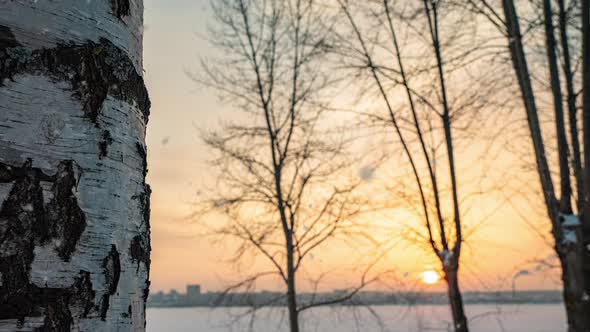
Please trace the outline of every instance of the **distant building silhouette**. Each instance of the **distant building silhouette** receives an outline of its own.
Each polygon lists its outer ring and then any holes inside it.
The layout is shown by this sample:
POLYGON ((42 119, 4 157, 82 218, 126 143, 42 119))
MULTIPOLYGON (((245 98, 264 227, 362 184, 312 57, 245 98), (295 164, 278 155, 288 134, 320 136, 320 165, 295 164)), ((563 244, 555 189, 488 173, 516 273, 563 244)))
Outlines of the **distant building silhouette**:
POLYGON ((186 296, 188 301, 194 303, 198 302, 200 297, 201 297, 201 286, 198 284, 194 284, 192 285, 188 285, 186 286, 187 294, 186 296))
MULTIPOLYGON (((171 290, 168 294, 160 291, 148 297, 148 305, 152 307, 182 307, 205 306, 209 307, 220 306, 285 306, 285 293, 268 291, 250 292, 232 292, 228 293, 218 292, 207 292, 203 293, 199 284, 186 285, 186 294, 171 290)), ((336 305, 410 305, 433 304, 447 304, 448 299, 445 292, 397 292, 361 291, 351 298, 336 305)), ((468 304, 526 303, 530 304, 557 303, 561 302, 561 291, 541 290, 539 291, 496 291, 485 291, 481 292, 473 291, 464 293, 464 301, 468 304)), ((330 292, 310 293, 298 293, 298 302, 305 303, 337 299, 343 297, 350 290, 338 289, 330 292)))

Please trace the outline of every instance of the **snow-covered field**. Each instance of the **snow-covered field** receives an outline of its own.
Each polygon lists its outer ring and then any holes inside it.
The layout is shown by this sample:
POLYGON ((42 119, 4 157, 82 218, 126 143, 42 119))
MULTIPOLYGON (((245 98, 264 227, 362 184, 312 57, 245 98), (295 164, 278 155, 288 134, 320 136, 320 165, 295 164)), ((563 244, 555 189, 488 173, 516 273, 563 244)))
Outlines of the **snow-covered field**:
MULTIPOLYGON (((450 316, 448 306, 431 305, 427 306, 371 306, 370 311, 365 308, 345 308, 341 307, 325 308, 317 308, 305 313, 302 318, 302 332, 326 332, 330 331, 343 332, 362 332, 385 331, 389 332, 450 331, 449 322, 450 316), (374 316, 380 317, 380 324, 374 316)), ((262 332, 287 331, 286 312, 283 308, 268 308, 258 311, 252 323, 252 315, 240 316, 247 310, 243 308, 222 308, 218 309, 200 308, 148 308, 147 313, 147 332, 183 332, 194 331, 198 332, 249 331, 249 326, 253 323, 251 331, 262 332)), ((565 314, 562 305, 557 304, 539 305, 523 304, 521 305, 468 305, 466 309, 472 331, 479 332, 554 332, 565 331, 565 314)))

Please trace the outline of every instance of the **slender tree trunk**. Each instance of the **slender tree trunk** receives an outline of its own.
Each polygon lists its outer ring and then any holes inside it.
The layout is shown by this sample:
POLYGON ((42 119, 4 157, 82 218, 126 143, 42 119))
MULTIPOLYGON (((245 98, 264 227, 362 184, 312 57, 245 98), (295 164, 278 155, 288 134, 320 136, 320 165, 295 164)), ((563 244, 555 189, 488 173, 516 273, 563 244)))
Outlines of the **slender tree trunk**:
POLYGON ((563 97, 561 87, 556 50, 557 46, 554 33, 553 16, 551 5, 551 0, 543 0, 547 57, 549 66, 550 78, 550 82, 553 98, 558 152, 559 162, 560 184, 561 193, 559 203, 559 212, 564 215, 572 214, 571 197, 571 188, 568 158, 568 146, 566 134, 563 104, 563 97))
MULTIPOLYGON (((429 8, 429 0, 424 0, 424 4, 427 16, 435 54, 437 62, 438 76, 440 83, 443 110, 442 119, 449 166, 449 174, 451 181, 451 186, 453 203, 454 223, 456 234, 456 242, 452 251, 448 252, 448 245, 443 237, 444 252, 438 254, 442 261, 445 278, 448 288, 448 295, 452 313, 454 328, 454 332, 469 332, 468 325, 464 310, 461 292, 459 286, 458 275, 459 263, 462 241, 462 231, 459 204, 457 180, 455 170, 455 165, 449 103, 447 96, 447 92, 440 43, 440 39, 438 25, 438 18, 437 5, 435 1, 431 1, 432 8, 429 8)), ((441 219, 441 229, 445 228, 441 219)))
MULTIPOLYGON (((287 290, 287 305, 289 316, 290 332, 299 332, 298 310, 297 305, 296 278, 296 274, 294 258, 293 228, 293 224, 289 225, 287 215, 285 210, 281 187, 281 168, 277 166, 275 162, 275 186, 277 193, 278 207, 285 240, 287 263, 286 271, 287 270, 286 282, 287 290)), ((273 163, 274 161, 274 145, 272 143, 273 153, 273 163)))
MULTIPOLYGON (((578 243, 569 243, 563 240, 556 244, 555 248, 561 263, 563 287, 563 295, 566 311, 569 332, 586 332, 590 331, 590 320, 589 301, 584 289, 585 281, 584 282, 583 262, 582 258, 584 248, 578 243)), ((571 236, 576 236, 579 238, 581 232, 578 226, 576 230, 571 229, 571 236)))
POLYGON ((455 332, 467 332, 468 328, 467 319, 465 315, 461 292, 459 287, 458 274, 459 265, 457 258, 451 258, 454 262, 444 267, 445 276, 445 280, 447 284, 449 302, 451 309, 455 332))
POLYGON ((570 139, 572 147, 572 164, 578 198, 577 201, 577 210, 582 212, 583 206, 583 187, 580 144, 578 134, 578 125, 576 103, 576 95, 574 85, 574 76, 572 71, 568 37, 567 30, 567 25, 566 10, 564 0, 558 0, 559 12, 560 39, 562 48, 563 68, 566 85, 568 112, 570 139))
POLYGON ((503 0, 503 7, 505 15, 508 35, 509 47, 512 61, 524 104, 527 116, 527 120, 534 150, 537 168, 543 191, 543 196, 550 216, 552 220, 556 219, 556 202, 554 189, 546 157, 544 145, 533 91, 526 59, 524 52, 518 19, 513 0, 503 0))
POLYGON ((289 315, 290 325, 290 332, 299 332, 299 325, 297 304, 296 291, 295 274, 293 258, 293 252, 292 247, 288 255, 287 283, 287 303, 289 315))
MULTIPOLYGON (((582 114, 583 122, 583 137, 584 147, 590 147, 590 4, 586 1, 582 1, 582 45, 583 51, 582 58, 582 62, 583 106, 582 114)), ((590 234, 590 148, 584 148, 584 161, 583 184, 584 191, 583 198, 583 208, 582 212, 585 231, 586 234, 590 234)))
POLYGON ((583 188, 584 189, 581 216, 582 226, 581 235, 578 242, 582 248, 577 249, 581 252, 581 257, 582 262, 577 263, 582 264, 583 274, 584 289, 582 301, 585 320, 584 331, 590 331, 590 232, 590 3, 587 1, 582 1, 582 37, 583 55, 582 53, 583 69, 583 131, 584 153, 583 188))
POLYGON ((148 294, 150 253, 149 230, 149 186, 145 183, 146 167, 145 129, 150 104, 142 76, 142 35, 143 5, 141 0, 99 0, 89 1, 66 0, 62 1, 0 1, 0 331, 11 331, 25 328, 46 331, 143 331, 145 327, 145 302, 148 294))
POLYGON ((540 179, 547 210, 552 226, 552 231, 555 241, 555 250, 559 258, 562 267, 563 293, 570 332, 590 331, 588 309, 589 302, 585 290, 585 284, 583 266, 583 254, 584 248, 579 218, 571 214, 560 213, 560 205, 555 197, 554 189, 545 153, 535 100, 526 59, 524 52, 518 19, 513 0, 503 0, 503 7, 506 19, 511 57, 524 103, 530 132, 536 158, 537 169, 540 179))

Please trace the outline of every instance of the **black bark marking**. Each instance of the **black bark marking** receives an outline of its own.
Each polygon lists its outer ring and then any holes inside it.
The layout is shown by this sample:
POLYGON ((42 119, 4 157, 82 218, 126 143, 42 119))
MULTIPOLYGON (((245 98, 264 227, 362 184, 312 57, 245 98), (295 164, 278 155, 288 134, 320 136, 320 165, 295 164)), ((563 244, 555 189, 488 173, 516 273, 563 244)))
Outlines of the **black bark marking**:
POLYGON ((80 271, 80 277, 76 279, 76 281, 73 287, 74 294, 76 294, 75 303, 76 304, 83 309, 81 317, 86 318, 91 311, 94 307, 94 300, 96 293, 92 287, 92 283, 90 277, 90 273, 86 271, 80 271))
POLYGON ((100 316, 102 321, 106 321, 106 317, 108 312, 110 297, 109 295, 105 293, 102 297, 100 311, 100 316))
MULTIPOLYGON (((11 48, 20 47, 21 45, 16 39, 10 28, 0 25, 0 73, 10 72, 15 70, 16 65, 16 61, 9 56, 7 49, 11 48)), ((4 75, 0 74, 0 78, 4 79, 4 75)), ((4 83, 0 80, 0 87, 4 83)))
POLYGON ((2 269, 2 287, 0 287, 0 319, 8 319, 12 318, 21 321, 28 315, 33 313, 35 298, 34 300, 32 286, 29 282, 28 278, 27 261, 32 257, 21 257, 13 255, 8 257, 2 257, 0 260, 0 269, 2 269))
POLYGON ((60 294, 55 300, 48 303, 47 308, 45 312, 45 318, 43 327, 39 329, 44 332, 57 331, 70 331, 71 326, 73 322, 72 315, 71 311, 69 310, 68 299, 67 294, 60 294))
POLYGON ((144 146, 140 142, 136 142, 136 149, 142 161, 142 170, 144 178, 146 177, 148 171, 147 164, 147 152, 144 146))
POLYGON ((141 235, 137 235, 132 239, 129 250, 133 262, 137 262, 137 270, 139 270, 139 263, 142 262, 146 264, 146 267, 149 266, 150 255, 149 250, 149 243, 145 242, 141 235))
POLYGON ((33 310, 34 297, 30 290, 29 278, 30 266, 34 258, 34 248, 37 243, 44 240, 48 232, 43 203, 43 191, 40 184, 41 178, 48 177, 39 170, 32 168, 32 160, 27 160, 22 167, 13 167, 2 164, 4 179, 16 179, 7 199, 3 203, 0 209, 0 271, 2 275, 2 286, 0 286, 0 317, 10 317, 21 319, 33 310))
MULTIPOLYGON (((151 235, 150 216, 151 208, 150 204, 151 192, 151 187, 144 182, 144 192, 140 197, 142 204, 143 218, 143 222, 146 228, 145 234, 146 234, 145 242, 147 243, 147 257, 145 261, 146 266, 147 270, 147 277, 146 284, 144 289, 143 300, 146 304, 149 294, 149 289, 151 282, 149 279, 151 258, 150 259, 151 251, 151 235)), ((147 172, 147 162, 146 164, 146 174, 147 172)))
POLYGON ((121 317, 126 318, 132 318, 132 307, 130 304, 128 307, 128 311, 126 312, 121 313, 121 317))
POLYGON ((130 4, 129 0, 111 0, 111 6, 113 13, 117 18, 121 20, 124 17, 129 15, 130 13, 130 4))
POLYGON ((108 294, 113 295, 115 294, 118 284, 121 270, 120 257, 115 245, 112 245, 109 253, 103 261, 103 265, 107 288, 108 294))
POLYGON ((58 167, 58 171, 55 177, 53 188, 54 197, 48 204, 46 213, 50 223, 50 234, 51 238, 58 239, 59 244, 56 249, 60 257, 65 261, 69 261, 71 255, 75 250, 76 245, 86 226, 86 218, 84 213, 79 206, 76 198, 74 192, 79 180, 76 174, 80 170, 75 170, 73 161, 63 161, 58 167))
POLYGON ((143 291, 143 301, 146 302, 149 295, 149 287, 151 283, 149 279, 150 265, 150 255, 151 249, 150 238, 149 215, 149 196, 151 192, 150 187, 146 184, 146 191, 139 196, 140 199, 143 205, 144 217, 144 221, 147 229, 144 237, 141 235, 136 235, 132 240, 129 248, 129 252, 133 262, 137 262, 137 266, 136 271, 139 271, 141 261, 145 264, 147 271, 147 278, 144 290, 143 291))
POLYGON ((151 282, 152 281, 148 280, 146 282, 146 287, 144 288, 143 297, 144 304, 148 302, 147 301, 149 294, 149 288, 151 284, 151 282))
POLYGON ((104 258, 103 263, 104 272, 106 283, 107 292, 102 296, 101 311, 101 318, 103 321, 106 319, 106 315, 108 311, 110 296, 115 294, 118 284, 121 272, 120 257, 115 245, 112 245, 109 254, 104 258))
POLYGON ((145 177, 147 174, 147 155, 145 147, 141 143, 137 142, 136 147, 139 156, 142 160, 143 165, 144 185, 144 191, 138 195, 134 195, 131 199, 139 199, 140 208, 143 213, 143 221, 141 226, 145 227, 145 237, 139 235, 134 238, 130 246, 130 252, 133 260, 138 262, 137 267, 137 271, 139 271, 139 262, 144 262, 147 269, 147 278, 143 296, 144 303, 146 302, 149 295, 149 287, 151 283, 149 279, 151 246, 150 239, 150 203, 151 189, 149 185, 145 183, 145 177))
POLYGON ((38 305, 45 308, 44 314, 45 314, 44 326, 40 328, 40 331, 69 331, 72 324, 74 316, 85 318, 94 307, 94 303, 95 291, 93 290, 89 272, 81 270, 73 285, 68 288, 40 288, 34 285, 31 285, 32 290, 38 300, 38 305), (75 315, 72 311, 74 307, 82 310, 75 315))
POLYGON ((86 271, 80 271, 79 276, 71 287, 65 288, 41 288, 28 282, 22 291, 28 295, 20 298, 21 309, 26 307, 27 311, 19 311, 15 313, 3 311, 11 304, 2 303, 0 306, 0 319, 18 318, 20 324, 24 323, 24 317, 32 315, 39 316, 44 314, 44 325, 37 330, 42 331, 69 331, 74 317, 75 316, 82 318, 86 317, 94 307, 94 300, 95 292, 92 288, 92 284, 90 280, 90 273, 86 271), (72 308, 83 309, 75 315, 72 313, 72 308))
POLYGON ((0 25, 0 49, 4 49, 14 47, 21 46, 21 45, 16 39, 10 28, 0 25))
POLYGON ((99 156, 100 160, 108 155, 108 148, 113 142, 112 136, 108 130, 103 130, 101 139, 99 143, 99 148, 100 152, 99 156))
MULTIPOLYGON (((138 195, 134 195, 131 199, 139 199, 140 208, 143 212, 143 219, 142 226, 146 228, 145 232, 145 236, 140 235, 136 235, 131 242, 129 250, 132 260, 133 261, 137 262, 137 271, 139 271, 140 263, 141 261, 145 264, 147 271, 147 278, 143 296, 144 302, 147 301, 149 293, 149 286, 151 283, 149 279, 151 246, 150 239, 150 201, 151 189, 149 185, 144 183, 144 191, 138 195)), ((140 150, 141 145, 138 144, 138 151, 146 151, 144 150, 140 150)))
MULTIPOLYGON (((140 201, 140 208, 143 213, 142 227, 144 225, 147 229, 148 239, 150 232, 150 216, 151 208, 150 203, 151 191, 151 187, 147 184, 144 183, 144 192, 138 195, 133 197, 133 199, 138 198, 140 201)), ((151 252, 151 246, 148 240, 148 246, 151 252)))
MULTIPOLYGON (((150 102, 143 78, 137 72, 129 56, 122 50, 104 38, 100 39, 98 43, 90 41, 83 44, 59 44, 54 48, 49 48, 30 50, 12 42, 8 38, 0 44, 0 86, 4 85, 4 79, 11 79, 18 74, 44 74, 55 80, 67 82, 71 85, 74 96, 82 102, 85 116, 89 119, 98 127, 98 117, 104 101, 108 95, 131 104, 136 103, 143 115, 143 119, 147 123, 149 112, 150 102)), ((0 25, 0 33, 9 34, 9 28, 0 25)), ((126 1, 117 1, 121 3, 126 1)))
POLYGON ((28 159, 21 167, 0 163, 0 182, 7 183, 14 182, 11 190, 0 209, 0 270, 2 281, 0 288, 0 319, 16 319, 22 323, 27 316, 45 316, 43 331, 56 331, 69 330, 72 320, 71 304, 81 309, 80 316, 85 317, 93 308, 95 292, 93 291, 89 272, 81 271, 72 287, 62 288, 40 287, 30 282, 30 271, 33 260, 35 246, 46 244, 52 239, 58 240, 57 251, 60 257, 65 260, 69 259, 86 225, 85 216, 78 204, 73 192, 79 180, 76 171, 77 165, 72 161, 62 161, 58 166, 56 174, 49 176, 39 169, 32 167, 32 160, 28 159), (42 181, 52 183, 53 199, 44 206, 42 181))

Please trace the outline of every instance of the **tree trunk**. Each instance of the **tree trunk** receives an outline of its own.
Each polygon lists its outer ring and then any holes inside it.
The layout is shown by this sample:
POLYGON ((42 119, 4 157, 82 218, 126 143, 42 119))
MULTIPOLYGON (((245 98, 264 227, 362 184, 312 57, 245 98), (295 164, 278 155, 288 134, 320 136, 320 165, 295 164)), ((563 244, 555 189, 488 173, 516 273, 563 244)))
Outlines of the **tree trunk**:
POLYGON ((582 253, 577 262, 581 267, 583 271, 583 284, 577 287, 584 287, 584 291, 582 300, 585 305, 584 309, 585 315, 585 331, 590 331, 590 231, 590 3, 587 1, 582 1, 582 33, 583 63, 582 67, 583 73, 583 114, 582 112, 583 125, 584 159, 583 182, 583 187, 584 191, 580 221, 581 219, 582 236, 578 237, 577 245, 582 246, 576 251, 582 253))
POLYGON ((583 206, 583 187, 580 144, 578 134, 578 125, 576 103, 576 95, 574 85, 574 76, 571 65, 571 59, 567 29, 567 21, 566 8, 564 0, 558 0, 559 12, 559 17, 560 37, 562 52, 564 76, 566 84, 568 112, 570 141, 572 146, 572 165, 578 197, 577 198, 577 210, 582 212, 583 206))
MULTIPOLYGON (((287 245, 288 249, 287 254, 287 305, 289 314, 290 328, 290 332, 299 332, 299 326, 298 315, 296 285, 295 281, 296 275, 294 266, 293 249, 292 239, 287 245)), ((293 238, 290 236, 288 237, 291 239, 293 238)))
POLYGON ((145 183, 146 167, 145 129, 150 104, 142 76, 142 43, 143 5, 141 0, 99 0, 89 1, 65 0, 61 1, 1 1, 0 9, 0 331, 29 330, 56 331, 143 331, 145 327, 145 302, 148 294, 150 253, 149 230, 149 186, 145 183))
POLYGON ((468 325, 466 315, 465 317, 463 302, 458 279, 458 272, 459 266, 458 259, 453 256, 446 259, 443 263, 443 267, 445 274, 445 280, 447 284, 449 304, 450 304, 455 332, 468 332, 468 325))
POLYGON ((557 55, 556 51, 557 45, 554 34, 553 17, 553 13, 551 5, 551 0, 543 0, 546 42, 546 48, 550 77, 550 84, 553 97, 557 142, 557 146, 559 165, 561 195, 559 201, 559 210, 561 214, 566 215, 572 214, 571 197, 571 188, 568 158, 569 150, 566 136, 565 121, 563 107, 563 97, 561 89, 561 84, 559 75, 557 55))
POLYGON ((582 260, 584 248, 579 241, 574 242, 570 241, 575 238, 579 239, 581 235, 581 228, 578 226, 567 231, 570 232, 567 238, 561 240, 556 246, 562 269, 563 293, 569 332, 586 332, 590 331, 590 302, 585 292, 584 285, 583 260, 582 260))
MULTIPOLYGON (((583 266, 584 262, 583 258, 584 246, 582 240, 581 225, 578 218, 571 214, 560 213, 559 203, 555 197, 555 193, 545 153, 535 100, 523 46, 518 17, 513 0, 503 0, 503 5, 506 21, 511 58, 518 81, 527 116, 528 123, 535 153, 537 168, 549 217, 552 225, 552 232, 555 242, 555 249, 562 265, 563 293, 570 332, 585 332, 590 331, 588 316, 590 302, 587 297, 583 266)), ((586 195, 586 185, 584 187, 584 195, 586 195)))
POLYGON ((295 287, 293 279, 289 279, 287 296, 290 325, 290 332, 299 332, 298 309, 297 311, 296 293, 293 287, 295 287))

